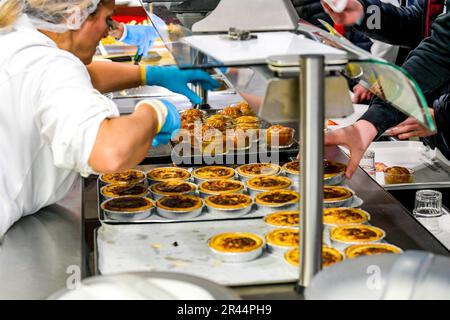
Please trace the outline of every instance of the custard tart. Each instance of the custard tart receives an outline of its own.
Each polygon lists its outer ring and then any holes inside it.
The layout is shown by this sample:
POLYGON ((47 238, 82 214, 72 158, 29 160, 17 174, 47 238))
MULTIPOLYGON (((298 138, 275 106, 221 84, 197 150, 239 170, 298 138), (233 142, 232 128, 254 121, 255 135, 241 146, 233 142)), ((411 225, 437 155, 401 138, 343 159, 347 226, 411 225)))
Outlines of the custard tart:
POLYGON ((236 180, 222 179, 211 180, 205 181, 199 184, 199 189, 202 196, 216 195, 230 193, 239 193, 244 190, 244 186, 242 182, 236 180))
POLYGON ((236 170, 243 181, 254 177, 261 176, 278 175, 278 174, 280 170, 280 166, 276 164, 270 163, 256 163, 252 164, 247 164, 239 166, 236 170))
POLYGON ((122 172, 120 172, 109 174, 102 174, 99 179, 103 182, 107 184, 115 184, 126 185, 137 184, 145 182, 145 173, 139 170, 134 169, 130 169, 122 172))
POLYGON ((149 199, 145 197, 127 196, 123 196, 121 197, 113 198, 105 201, 101 204, 101 208, 108 217, 115 220, 134 220, 145 219, 151 215, 151 211, 154 206, 153 202, 149 199))
POLYGON ((264 242, 260 236, 251 233, 234 232, 230 233, 224 233, 213 236, 209 241, 208 245, 215 257, 225 262, 240 262, 249 261, 257 258, 262 254, 264 242))
POLYGON ((218 195, 210 196, 205 199, 205 203, 210 213, 217 216, 226 216, 239 217, 245 215, 251 211, 253 200, 247 195, 236 193, 227 193, 218 195))
POLYGON ((353 244, 357 244, 373 242, 377 242, 383 239, 386 233, 381 229, 372 226, 366 225, 353 225, 349 226, 344 226, 331 228, 330 235, 331 240, 339 244, 348 245, 353 244))
POLYGON ((300 196, 297 192, 289 190, 275 190, 273 191, 269 191, 263 192, 259 194, 255 197, 255 202, 263 212, 268 213, 283 210, 297 210, 299 205, 299 200, 300 196))
POLYGON ((197 189, 196 185, 182 180, 171 179, 163 182, 157 183, 151 185, 150 190, 155 200, 165 196, 183 194, 193 194, 197 189))
POLYGON ((337 226, 350 225, 361 224, 365 223, 370 220, 370 215, 365 211, 360 209, 354 208, 340 207, 342 208, 330 208, 324 209, 323 222, 326 225, 337 226))
POLYGON ((239 109, 244 116, 255 116, 256 114, 250 106, 246 101, 243 101, 234 105, 236 106, 234 107, 239 108, 239 109))
POLYGON ((269 225, 273 227, 298 227, 299 223, 299 211, 280 211, 282 212, 277 212, 270 214, 263 218, 264 222, 269 225))
POLYGON ((219 111, 218 114, 219 114, 230 117, 230 118, 235 119, 241 116, 243 116, 243 114, 239 107, 232 106, 228 106, 219 111))
POLYGON ((247 180, 246 183, 248 189, 251 196, 255 196, 260 193, 266 191, 277 190, 288 189, 292 186, 292 181, 286 177, 278 176, 262 176, 260 177, 255 177, 247 180))
MULTIPOLYGON (((322 267, 327 267, 332 265, 343 260, 343 256, 337 249, 325 246, 322 246, 322 267)), ((296 272, 299 265, 299 248, 294 248, 285 253, 284 256, 285 261, 290 265, 296 267, 296 272)))
POLYGON ((293 141, 294 133, 294 129, 280 125, 273 125, 267 129, 266 134, 267 145, 272 148, 287 147, 291 145, 292 145, 293 141))
POLYGON ((114 198, 122 196, 139 196, 143 197, 147 196, 148 192, 147 187, 143 184, 122 185, 118 184, 111 184, 104 187, 102 187, 100 191, 104 198, 107 199, 114 198))
POLYGON ((234 178, 236 173, 234 169, 228 167, 222 166, 206 166, 193 170, 192 172, 192 176, 193 176, 196 183, 199 183, 206 180, 221 179, 230 179, 234 178))
POLYGON ((259 126, 260 125, 260 121, 257 117, 253 116, 242 116, 234 120, 236 125, 247 123, 256 124, 259 126))
POLYGON ((151 170, 147 173, 148 179, 149 179, 151 183, 161 182, 172 179, 181 180, 188 180, 191 176, 188 170, 182 168, 172 167, 163 167, 161 168, 156 168, 151 170))
POLYGON ((191 195, 172 195, 163 197, 156 201, 157 212, 160 216, 171 219, 187 219, 196 217, 201 214, 203 207, 203 202, 201 198, 191 195))
POLYGON ((410 169, 403 167, 398 166, 394 166, 392 167, 388 167, 384 169, 384 178, 385 184, 393 184, 412 183, 413 181, 413 175, 414 171, 410 169))
POLYGON ((282 228, 278 228, 280 229, 275 229, 269 232, 265 235, 266 243, 267 243, 268 251, 272 253, 284 253, 286 249, 298 247, 299 243, 299 229, 282 228))
POLYGON ((282 167, 282 171, 289 177, 296 179, 298 179, 298 178, 300 174, 300 167, 299 160, 294 161, 290 162, 284 164, 282 167))
POLYGON ((328 160, 324 160, 324 181, 325 185, 337 185, 342 183, 345 179, 345 174, 347 167, 345 164, 337 162, 330 161, 328 160))
POLYGON ((400 248, 389 244, 379 243, 371 243, 369 244, 363 244, 353 245, 345 249, 345 253, 346 257, 350 259, 355 258, 360 256, 373 255, 383 254, 388 253, 399 254, 403 252, 400 248))
POLYGON ((337 207, 344 207, 348 206, 352 203, 353 199, 353 191, 345 187, 339 186, 324 186, 324 208, 337 207))

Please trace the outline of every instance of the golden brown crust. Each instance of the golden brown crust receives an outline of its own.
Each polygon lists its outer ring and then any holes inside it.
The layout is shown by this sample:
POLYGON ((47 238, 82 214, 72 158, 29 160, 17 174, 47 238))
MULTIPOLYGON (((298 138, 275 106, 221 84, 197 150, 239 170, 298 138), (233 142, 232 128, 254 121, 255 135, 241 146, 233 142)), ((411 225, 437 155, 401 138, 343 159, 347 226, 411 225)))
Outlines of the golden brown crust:
POLYGON ((144 196, 148 193, 148 189, 143 184, 125 185, 115 184, 111 184, 102 188, 102 192, 104 196, 110 197, 131 196, 144 196))
POLYGON ((226 194, 222 194, 218 195, 210 196, 206 198, 205 203, 209 206, 216 208, 223 209, 233 209, 246 208, 252 204, 252 199, 247 195, 235 193, 228 193, 226 194))
MULTIPOLYGON (((343 257, 341 253, 337 250, 333 248, 329 247, 323 246, 322 251, 322 265, 323 267, 327 267, 343 260, 343 257)), ((287 262, 292 265, 298 267, 299 263, 299 250, 298 248, 294 248, 285 253, 284 257, 287 262)))
POLYGON ((294 129, 280 125, 273 125, 267 129, 266 134, 267 144, 269 145, 273 145, 286 146, 292 144, 293 140, 294 129))
POLYGON ((330 161, 326 160, 324 160, 324 177, 325 179, 330 178, 337 175, 345 173, 347 166, 344 164, 337 162, 330 161))
POLYGON ((116 184, 120 184, 125 185, 141 183, 145 178, 145 174, 139 170, 131 169, 121 172, 120 172, 109 174, 105 174, 101 175, 101 180, 107 183, 116 184))
POLYGON ((105 210, 115 212, 135 212, 147 210, 153 207, 153 203, 150 199, 143 197, 127 196, 123 196, 125 197, 120 197, 111 199, 106 201, 102 204, 102 209, 105 210))
POLYGON ((351 198, 353 195, 352 191, 344 187, 338 186, 324 186, 324 201, 327 202, 332 202, 344 200, 351 198))
POLYGON ((257 190, 268 190, 266 191, 272 190, 285 189, 289 188, 292 184, 291 180, 285 177, 277 176, 264 176, 260 177, 255 177, 248 180, 247 181, 247 186, 252 189, 257 190))
POLYGON ((387 244, 383 244, 363 244, 353 245, 346 248, 345 253, 346 257, 352 259, 350 258, 355 258, 360 256, 369 255, 375 255, 389 253, 399 254, 403 252, 400 248, 387 244))
POLYGON ((195 191, 196 187, 192 184, 181 180, 168 180, 166 181, 154 184, 149 188, 154 192, 158 194, 165 195, 181 194, 195 191))
POLYGON ((297 160, 295 161, 289 162, 283 165, 283 170, 289 173, 299 175, 300 173, 300 167, 299 160, 297 160))
POLYGON ((253 164, 249 164, 243 165, 237 168, 238 173, 246 177, 252 177, 261 176, 274 175, 278 174, 280 168, 278 165, 270 163, 255 163, 253 164))
POLYGON ((233 119, 235 119, 243 115, 239 107, 231 106, 227 106, 229 107, 226 107, 220 111, 219 110, 219 114, 227 116, 233 119))
POLYGON ((387 167, 384 171, 384 176, 385 184, 395 184, 408 183, 412 183, 413 181, 413 175, 409 169, 404 167, 396 166, 392 166, 394 167, 387 167))
POLYGON ((299 195, 297 192, 289 190, 275 190, 273 191, 269 191, 263 192, 259 194, 255 197, 255 202, 260 205, 273 206, 278 206, 286 204, 295 203, 299 201, 299 195))
POLYGON ((192 211, 198 209, 203 206, 203 201, 198 197, 190 195, 170 195, 172 196, 167 196, 160 199, 156 201, 156 206, 163 209, 173 211, 192 211))
POLYGON ((192 173, 193 176, 203 180, 222 179, 229 179, 234 177, 235 176, 235 172, 232 168, 221 166, 206 166, 194 170, 192 173))
POLYGON ((182 122, 184 121, 188 123, 192 123, 198 120, 202 122, 203 122, 205 114, 200 110, 198 109, 189 109, 180 113, 180 118, 182 122))
POLYGON ((270 214, 265 217, 264 216, 264 221, 268 224, 279 227, 295 227, 299 225, 299 211, 286 211, 284 212, 278 212, 270 214))
POLYGON ((228 253, 234 253, 247 252, 255 250, 259 248, 263 245, 263 241, 260 237, 255 234, 235 232, 236 233, 225 233, 216 235, 212 237, 209 243, 209 247, 217 251, 228 253))
POLYGON ((252 108, 249 105, 246 101, 243 101, 239 103, 234 106, 238 108, 244 116, 254 116, 256 115, 252 108))
POLYGON ((253 116, 241 116, 235 120, 236 125, 241 124, 247 123, 254 124, 260 124, 260 120, 257 117, 253 116))
POLYGON ((288 247, 298 247, 299 241, 299 233, 298 229, 279 228, 281 229, 275 229, 271 231, 266 234, 266 240, 268 244, 277 246, 288 247))
POLYGON ((385 234, 383 230, 372 226, 360 225, 354 226, 346 226, 336 227, 331 229, 330 233, 331 239, 337 241, 350 243, 367 242, 373 242, 378 241, 383 238, 385 234))
POLYGON ((360 224, 368 221, 369 217, 366 212, 360 209, 354 208, 328 208, 324 210, 324 215, 323 222, 324 224, 337 225, 360 224))
POLYGON ((205 193, 215 194, 230 193, 234 193, 239 192, 244 189, 244 185, 239 181, 227 179, 217 179, 213 180, 209 180, 202 182, 199 186, 199 190, 205 193))
POLYGON ((150 180, 161 181, 170 180, 168 179, 187 180, 190 176, 190 172, 185 169, 173 167, 166 167, 162 168, 158 168, 150 170, 147 174, 147 175, 150 180))

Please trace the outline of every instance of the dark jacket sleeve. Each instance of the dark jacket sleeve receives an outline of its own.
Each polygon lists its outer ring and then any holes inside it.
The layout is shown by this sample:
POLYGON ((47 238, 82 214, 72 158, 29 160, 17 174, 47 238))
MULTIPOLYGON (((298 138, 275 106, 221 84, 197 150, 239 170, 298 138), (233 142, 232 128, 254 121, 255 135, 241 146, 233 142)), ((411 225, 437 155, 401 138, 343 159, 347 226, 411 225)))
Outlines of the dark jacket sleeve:
POLYGON ((363 19, 359 24, 353 26, 371 38, 391 44, 409 48, 413 48, 417 46, 422 39, 423 31, 423 9, 421 4, 416 1, 413 5, 406 7, 397 7, 387 3, 383 3, 379 0, 359 0, 363 6, 365 14, 363 19), (372 12, 371 9, 378 10, 377 13, 372 12), (379 20, 379 24, 375 23, 379 20))
MULTIPOLYGON (((415 50, 413 50, 402 67, 414 78, 425 95, 428 101, 432 100, 437 93, 450 81, 450 31, 450 12, 439 17, 433 24, 431 36, 423 41, 415 50)), ((381 134, 387 129, 405 120, 407 116, 389 105, 378 98, 374 98, 369 109, 361 118, 370 122, 377 128, 379 134, 381 134)), ((436 121, 439 121, 440 113, 435 115, 436 121)))

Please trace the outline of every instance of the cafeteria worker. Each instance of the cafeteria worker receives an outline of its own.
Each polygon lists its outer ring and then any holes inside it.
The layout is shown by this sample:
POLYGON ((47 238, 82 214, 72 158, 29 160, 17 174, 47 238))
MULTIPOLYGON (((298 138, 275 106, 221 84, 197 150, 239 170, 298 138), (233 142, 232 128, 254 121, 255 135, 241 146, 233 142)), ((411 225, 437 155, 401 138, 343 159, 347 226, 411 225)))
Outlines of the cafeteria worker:
POLYGON ((186 95, 196 104, 200 98, 187 88, 187 82, 199 83, 206 89, 216 88, 219 84, 203 71, 182 71, 174 67, 144 67, 106 62, 91 62, 98 43, 108 32, 108 24, 114 9, 114 0, 0 0, 0 227, 0 238, 20 217, 34 213, 43 207, 54 203, 63 198, 80 174, 115 172, 133 167, 143 159, 151 146, 167 143, 171 135, 180 125, 179 115, 175 107, 165 100, 143 100, 136 105, 133 114, 120 116, 116 105, 100 93, 139 86, 143 84, 163 86, 173 91, 186 95))

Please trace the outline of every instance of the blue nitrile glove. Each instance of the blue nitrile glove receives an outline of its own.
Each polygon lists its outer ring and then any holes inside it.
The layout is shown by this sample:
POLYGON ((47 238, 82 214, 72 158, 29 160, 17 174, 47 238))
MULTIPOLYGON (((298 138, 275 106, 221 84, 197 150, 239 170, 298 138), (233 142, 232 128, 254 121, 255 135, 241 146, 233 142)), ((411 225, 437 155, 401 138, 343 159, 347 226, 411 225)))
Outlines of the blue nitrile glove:
POLYGON ((167 111, 164 122, 160 130, 157 135, 153 138, 152 146, 155 147, 162 144, 166 144, 170 141, 173 134, 176 134, 181 125, 180 114, 174 105, 168 101, 164 99, 158 99, 165 107, 167 111))
POLYGON ((124 36, 119 41, 132 45, 136 45, 138 48, 138 54, 140 55, 147 56, 149 50, 156 38, 160 37, 153 26, 137 25, 124 25, 124 36))
POLYGON ((155 66, 146 66, 146 81, 147 85, 155 85, 164 87, 172 91, 186 96, 193 104, 201 104, 201 98, 187 87, 188 83, 200 84, 205 90, 213 90, 220 87, 220 82, 212 78, 207 72, 200 70, 181 70, 174 66, 161 67, 155 66))

